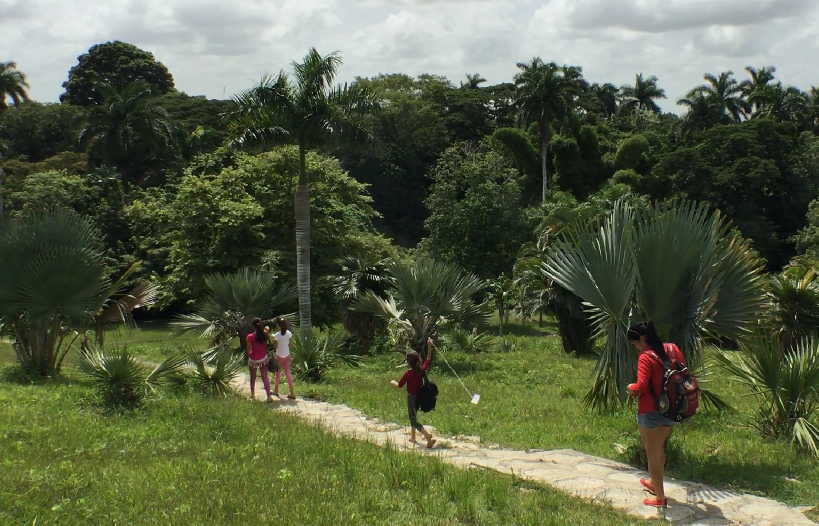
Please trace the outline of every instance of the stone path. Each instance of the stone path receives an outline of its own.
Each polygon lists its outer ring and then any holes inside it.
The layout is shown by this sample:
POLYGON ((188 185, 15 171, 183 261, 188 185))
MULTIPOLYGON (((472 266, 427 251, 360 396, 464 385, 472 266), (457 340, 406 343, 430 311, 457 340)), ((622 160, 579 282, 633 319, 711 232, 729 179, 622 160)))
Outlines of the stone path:
MULTIPOLYGON (((433 450, 411 443, 407 434, 408 427, 379 421, 347 406, 299 398, 295 400, 274 399, 273 408, 287 412, 319 425, 335 433, 381 445, 389 444, 396 448, 434 456, 448 463, 465 468, 481 467, 546 484, 578 497, 611 504, 615 508, 641 518, 664 518, 675 524, 711 526, 732 525, 755 526, 816 526, 797 509, 770 499, 722 490, 697 483, 668 479, 665 484, 669 505, 665 513, 641 504, 646 495, 641 489, 639 478, 648 476, 646 472, 625 464, 569 450, 512 450, 480 443, 480 438, 467 436, 441 437, 433 450)), ((243 392, 250 394, 247 376, 235 384, 243 392)))

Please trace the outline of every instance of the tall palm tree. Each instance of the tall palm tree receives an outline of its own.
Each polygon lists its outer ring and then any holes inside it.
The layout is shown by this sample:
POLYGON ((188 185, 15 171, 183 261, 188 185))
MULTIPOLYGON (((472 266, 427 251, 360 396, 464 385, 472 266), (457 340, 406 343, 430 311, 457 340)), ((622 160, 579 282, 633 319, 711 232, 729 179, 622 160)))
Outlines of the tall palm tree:
POLYGON ((680 345, 693 368, 702 364, 700 352, 706 337, 737 339, 755 322, 765 303, 761 288, 761 264, 745 241, 732 233, 731 226, 724 216, 702 204, 681 202, 638 213, 626 201, 619 201, 600 227, 586 224, 564 234, 547 255, 543 267, 543 272, 561 286, 578 296, 588 305, 597 333, 607 339, 597 365, 597 380, 586 399, 593 406, 605 406, 625 399, 627 383, 636 375, 636 357, 625 337, 631 322, 647 319, 654 321, 661 336, 680 345))
POLYGON ((723 114, 719 114, 719 110, 705 94, 690 92, 686 98, 679 99, 677 105, 687 106, 688 110, 681 123, 681 127, 683 136, 687 136, 694 132, 707 129, 719 123, 723 114))
POLYGON ((8 107, 6 101, 7 97, 11 99, 12 103, 16 105, 29 100, 27 92, 29 86, 26 81, 25 75, 16 69, 16 62, 0 62, 0 111, 4 110, 8 107))
POLYGON ((293 79, 285 72, 263 78, 259 85, 235 96, 237 108, 233 115, 233 125, 238 144, 264 146, 284 143, 297 144, 299 151, 299 179, 294 201, 296 224, 297 276, 300 328, 309 333, 312 327, 310 285, 310 183, 305 164, 306 150, 322 146, 335 136, 362 136, 366 133, 357 117, 378 107, 377 99, 371 91, 357 84, 332 86, 342 60, 338 52, 322 56, 312 47, 300 63, 293 63, 294 72, 293 79))
POLYGON ((151 161, 159 159, 173 149, 175 135, 173 126, 166 111, 154 103, 153 94, 149 85, 142 82, 134 82, 120 89, 108 86, 101 89, 104 99, 103 103, 94 107, 89 117, 89 125, 81 132, 80 141, 88 148, 91 159, 96 163, 113 165, 119 169, 125 181, 140 184, 145 180, 144 166, 151 161))
POLYGON ((620 89, 610 83, 606 83, 601 85, 595 83, 590 87, 590 91, 593 98, 595 109, 607 117, 613 116, 617 111, 617 102, 620 89))
POLYGON ((775 78, 775 74, 776 68, 772 66, 765 66, 758 68, 748 66, 744 68, 751 78, 740 84, 748 106, 748 115, 752 116, 761 112, 770 100, 771 92, 771 88, 779 83, 772 84, 775 78))
POLYGON ((460 88, 471 89, 479 89, 481 84, 485 83, 486 79, 482 77, 478 72, 473 74, 466 74, 467 82, 461 82, 460 88))
POLYGON ((690 105, 691 100, 705 101, 713 108, 713 112, 718 115, 721 122, 739 122, 743 115, 747 112, 748 106, 743 97, 744 89, 733 77, 733 71, 721 72, 718 77, 708 73, 704 75, 706 83, 691 90, 685 99, 681 99, 678 104, 690 105))
POLYGON ((657 99, 666 98, 665 92, 657 86, 658 80, 656 76, 652 76, 644 78, 642 73, 638 73, 635 78, 635 82, 633 86, 625 85, 621 87, 621 98, 622 96, 621 109, 624 111, 642 110, 654 113, 660 113, 660 108, 654 101, 657 99))
POLYGON ((576 97, 585 85, 580 68, 571 66, 558 66, 555 62, 545 63, 540 57, 535 57, 528 63, 517 63, 520 72, 515 76, 516 103, 526 123, 536 123, 539 132, 542 182, 542 200, 545 200, 548 187, 548 146, 553 134, 553 127, 562 123, 570 113, 576 97))

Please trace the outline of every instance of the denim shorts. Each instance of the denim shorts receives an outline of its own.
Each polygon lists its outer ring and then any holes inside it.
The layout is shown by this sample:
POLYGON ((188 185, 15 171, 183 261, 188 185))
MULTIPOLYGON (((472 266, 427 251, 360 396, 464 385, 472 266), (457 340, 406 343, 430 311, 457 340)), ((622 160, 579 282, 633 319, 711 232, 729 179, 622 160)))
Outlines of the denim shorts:
POLYGON ((636 415, 637 417, 637 422, 640 427, 651 428, 666 426, 672 426, 677 424, 677 422, 666 417, 656 411, 636 415))

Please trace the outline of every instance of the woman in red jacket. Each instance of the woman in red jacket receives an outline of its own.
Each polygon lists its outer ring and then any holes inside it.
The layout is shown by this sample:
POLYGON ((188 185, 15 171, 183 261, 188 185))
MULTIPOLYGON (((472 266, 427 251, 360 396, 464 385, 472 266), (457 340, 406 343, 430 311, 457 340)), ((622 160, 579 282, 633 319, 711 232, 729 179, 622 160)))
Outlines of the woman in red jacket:
POLYGON ((644 500, 645 505, 663 507, 667 505, 663 484, 665 461, 665 445, 672 432, 672 427, 676 422, 666 417, 658 411, 657 399, 663 388, 664 362, 675 360, 684 363, 685 359, 678 347, 672 343, 662 343, 652 322, 644 322, 633 326, 628 330, 627 337, 640 354, 638 360, 637 382, 627 385, 631 395, 639 398, 637 421, 642 442, 646 452, 650 480, 640 479, 642 486, 655 496, 644 500))

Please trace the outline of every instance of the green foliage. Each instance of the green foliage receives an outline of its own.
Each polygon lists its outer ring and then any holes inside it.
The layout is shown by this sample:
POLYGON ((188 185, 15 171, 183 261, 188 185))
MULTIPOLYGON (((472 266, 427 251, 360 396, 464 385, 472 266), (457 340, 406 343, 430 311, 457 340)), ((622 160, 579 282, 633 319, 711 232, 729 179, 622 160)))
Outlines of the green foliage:
POLYGON ((346 353, 342 351, 344 340, 343 335, 337 331, 330 330, 326 331, 306 333, 300 330, 293 336, 293 368, 297 375, 304 380, 312 382, 320 382, 329 370, 340 362, 348 366, 357 367, 360 360, 357 355, 346 353))
POLYGON ((344 308, 342 315, 342 323, 344 327, 355 339, 362 352, 368 351, 377 333, 385 328, 383 321, 370 313, 353 310, 353 306, 368 290, 383 298, 389 289, 393 287, 394 280, 390 272, 391 261, 387 259, 376 259, 372 254, 363 258, 347 257, 342 260, 339 273, 332 278, 333 293, 342 300, 344 308))
POLYGON ((89 327, 94 315, 104 302, 108 284, 101 240, 98 232, 88 220, 71 211, 56 209, 43 214, 28 214, 20 218, 3 222, 0 234, 0 317, 16 337, 15 348, 18 359, 24 367, 44 376, 57 373, 79 330, 89 327))
POLYGON ((499 128, 492 134, 491 139, 499 151, 501 151, 511 159, 516 169, 523 175, 522 188, 523 201, 530 205, 538 202, 540 187, 542 183, 541 174, 541 168, 538 150, 525 130, 515 128, 499 128))
POLYGON ((230 100, 222 100, 208 99, 203 96, 191 96, 178 91, 171 91, 160 96, 155 100, 155 104, 167 112, 168 116, 183 134, 182 140, 183 152, 187 158, 194 155, 215 150, 225 142, 229 135, 226 123, 226 116, 236 108, 234 102, 230 100))
POLYGON ((191 353, 188 358, 189 363, 192 367, 190 380, 195 390, 205 395, 217 397, 226 397, 233 393, 233 383, 239 376, 245 365, 242 357, 225 349, 220 349, 212 353, 191 353))
POLYGON ((27 102, 0 112, 0 145, 5 145, 5 151, 0 150, 5 158, 16 158, 32 162, 40 161, 63 152, 77 151, 79 146, 79 135, 87 112, 82 108, 60 104, 45 104, 34 102, 27 102))
POLYGON ((819 261, 819 197, 810 203, 807 213, 807 223, 799 232, 795 237, 798 250, 819 261))
POLYGON ((470 353, 486 352, 496 345, 494 338, 490 335, 475 328, 468 330, 456 327, 452 330, 447 332, 444 337, 447 348, 457 352, 470 353))
POLYGON ((635 377, 636 356, 627 341, 626 332, 631 322, 646 319, 654 321, 662 338, 680 344, 691 366, 696 368, 701 362, 701 349, 706 336, 737 338, 755 321, 762 306, 759 263, 744 240, 731 233, 729 222, 719 213, 710 211, 706 205, 683 202, 655 208, 639 215, 632 206, 619 201, 601 227, 584 224, 563 235, 547 254, 543 269, 548 277, 586 302, 597 333, 607 339, 597 366, 597 381, 586 399, 595 406, 603 406, 625 398, 625 385, 635 377))
POLYGON ((790 349, 800 340, 810 337, 819 337, 819 282, 816 271, 812 269, 792 278, 787 271, 780 275, 771 277, 768 289, 769 300, 771 308, 768 314, 773 329, 779 336, 784 349, 790 349))
POLYGON ((23 102, 28 101, 28 96, 27 92, 28 86, 25 75, 16 69, 16 62, 0 62, 0 113, 8 108, 6 100, 11 99, 12 103, 16 106, 23 102))
POLYGON ((618 147, 614 163, 617 170, 633 170, 642 174, 647 172, 647 156, 650 149, 649 143, 645 136, 637 134, 628 138, 618 147))
POLYGON ((737 380, 750 389, 752 393, 760 399, 761 404, 753 424, 763 436, 786 439, 815 456, 819 456, 819 428, 814 418, 819 407, 819 341, 812 339, 801 340, 790 352, 786 351, 773 339, 758 335, 744 346, 741 352, 721 352, 716 355, 717 362, 737 380))
POLYGON ((440 259, 454 263, 483 277, 491 277, 511 270, 519 247, 530 236, 522 207, 521 193, 517 173, 503 156, 490 150, 461 144, 448 149, 439 159, 431 175, 433 182, 426 202, 430 215, 425 223, 429 236, 424 243, 431 253, 440 259))
POLYGON ((580 129, 576 138, 558 135, 553 138, 550 145, 554 154, 556 174, 556 183, 561 189, 568 190, 579 199, 584 199, 590 194, 597 190, 602 183, 611 175, 611 170, 603 161, 599 141, 595 126, 584 125, 580 129))
POLYGON ((81 133, 80 142, 87 147, 90 159, 96 167, 104 164, 117 167, 126 183, 142 185, 151 177, 156 178, 167 162, 174 159, 176 152, 176 132, 166 112, 154 102, 155 93, 149 85, 143 82, 133 82, 118 88, 105 86, 98 88, 105 104, 96 105, 91 111, 88 125, 81 133))
POLYGON ((138 81, 146 83, 155 94, 160 95, 173 89, 174 81, 166 67, 155 59, 152 53, 143 50, 131 44, 119 41, 111 41, 92 46, 86 54, 78 56, 78 62, 68 73, 68 80, 61 86, 66 90, 60 97, 61 102, 82 106, 101 104, 105 98, 105 87, 119 89, 138 81))
POLYGON ((294 292, 290 286, 283 284, 271 273, 244 268, 232 273, 208 275, 204 278, 207 294, 194 315, 181 315, 175 325, 185 330, 200 330, 202 337, 208 338, 214 346, 222 346, 235 338, 237 342, 234 352, 240 356, 244 356, 245 338, 252 330, 252 319, 258 317, 268 322, 276 317, 276 311, 291 302, 294 297, 294 292))
POLYGON ((455 266, 426 258, 421 258, 415 261, 396 262, 392 267, 392 274, 395 280, 395 289, 384 299, 369 291, 355 306, 356 310, 375 313, 387 320, 394 346, 398 352, 406 352, 408 347, 422 355, 426 356, 426 343, 429 338, 437 335, 441 326, 447 322, 463 328, 478 327, 485 324, 491 311, 486 303, 477 304, 475 297, 484 291, 486 284, 476 276, 468 273, 455 266))
POLYGON ((654 113, 660 113, 660 107, 656 104, 655 99, 666 98, 664 90, 659 88, 657 85, 658 80, 656 76, 644 77, 642 73, 638 73, 635 77, 635 81, 634 85, 626 85, 621 88, 620 92, 622 99, 620 110, 627 113, 642 111, 654 113))
POLYGON ((110 408, 121 408, 132 409, 141 405, 148 394, 155 392, 157 388, 170 382, 179 376, 186 361, 185 356, 170 356, 151 370, 147 367, 135 356, 125 349, 108 353, 94 346, 84 345, 80 355, 79 370, 89 378, 102 396, 104 404, 110 408))
POLYGON ((772 269, 780 268, 794 255, 788 241, 804 224, 808 204, 816 195, 815 182, 816 166, 809 163, 803 167, 804 157, 809 154, 810 143, 796 134, 791 126, 779 124, 763 118, 728 126, 718 126, 705 132, 696 146, 683 146, 660 156, 659 161, 636 189, 655 199, 680 197, 709 202, 732 219, 743 234, 754 242, 754 246, 766 259, 772 269))
MULTIPOLYGON (((205 288, 203 278, 206 274, 232 272, 245 266, 258 267, 269 264, 283 281, 295 281, 295 257, 293 197, 298 177, 298 150, 294 147, 281 147, 259 155, 218 153, 201 156, 187 170, 177 185, 144 191, 124 211, 139 244, 138 252, 171 295, 165 302, 182 301, 199 297, 205 288)), ((316 213, 312 222, 312 240, 317 256, 313 265, 319 275, 331 275, 337 271, 337 261, 343 257, 382 252, 385 244, 382 238, 374 233, 370 221, 375 215, 365 185, 357 182, 341 169, 337 161, 311 152, 306 157, 306 166, 312 181, 312 205, 316 213)), ((317 306, 331 308, 335 304, 327 287, 328 297, 317 306)), ((329 313, 318 311, 319 319, 326 319, 329 313)))

